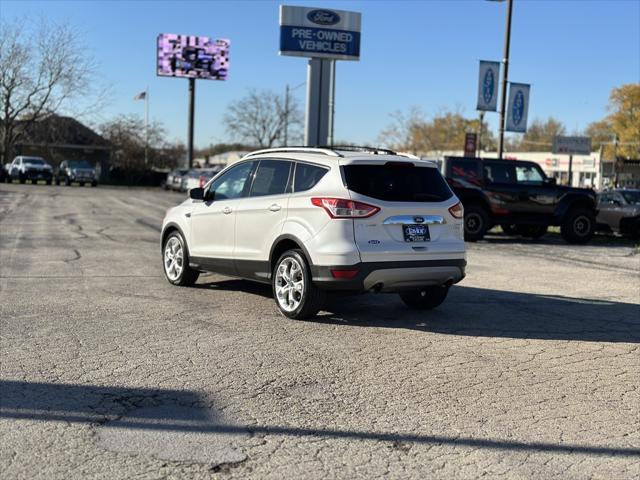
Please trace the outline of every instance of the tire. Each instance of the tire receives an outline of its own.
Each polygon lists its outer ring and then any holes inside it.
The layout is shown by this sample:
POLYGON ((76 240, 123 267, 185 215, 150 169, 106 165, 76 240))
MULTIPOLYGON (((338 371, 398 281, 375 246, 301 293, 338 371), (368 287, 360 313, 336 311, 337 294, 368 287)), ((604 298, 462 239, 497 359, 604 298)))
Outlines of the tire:
POLYGON ((547 232, 548 227, 545 225, 519 225, 515 227, 517 232, 521 236, 533 239, 537 239, 545 235, 547 232))
POLYGON ((402 293, 399 294, 404 303, 410 308, 420 310, 429 310, 437 307, 443 303, 447 296, 450 286, 433 286, 431 287, 427 287, 421 290, 402 293))
POLYGON ((37 184, 37 180, 36 179, 32 179, 31 182, 32 185, 36 185, 37 184))
POLYGON ((53 180, 50 179, 46 180, 46 185, 52 185, 52 181, 53 180))
POLYGON ((187 246, 181 234, 177 231, 172 231, 167 237, 163 245, 162 252, 162 256, 163 270, 167 279, 171 284, 179 286, 191 286, 196 282, 200 273, 189 266, 189 258, 187 246))
POLYGON ((486 210, 482 206, 472 204, 464 208, 464 230, 465 240, 472 242, 474 242, 482 239, 489 228, 489 216, 486 210))
POLYGON ((85 183, 86 182, 79 182, 80 187, 84 187, 85 183))
POLYGON ((292 249, 283 253, 276 263, 272 275, 272 286, 274 299, 281 313, 285 316, 292 319, 303 319, 313 317, 318 313, 325 303, 326 293, 313 284, 310 269, 302 251, 298 249, 292 249))
POLYGON ((510 225, 501 225, 501 228, 506 235, 514 236, 518 234, 516 225, 508 224, 510 225))
POLYGON ((567 213, 564 218, 561 225, 561 235, 568 243, 577 244, 586 244, 593 236, 595 231, 596 221, 594 213, 590 209, 582 208, 574 208, 567 213))
POLYGON ((71 186, 71 182, 69 178, 67 177, 66 176, 64 182, 66 186, 71 186))
POLYGON ((97 181, 92 181, 91 183, 91 187, 97 187, 97 181))
POLYGON ((61 183, 59 178, 56 178, 55 181, 55 185, 59 186, 60 184, 61 183))

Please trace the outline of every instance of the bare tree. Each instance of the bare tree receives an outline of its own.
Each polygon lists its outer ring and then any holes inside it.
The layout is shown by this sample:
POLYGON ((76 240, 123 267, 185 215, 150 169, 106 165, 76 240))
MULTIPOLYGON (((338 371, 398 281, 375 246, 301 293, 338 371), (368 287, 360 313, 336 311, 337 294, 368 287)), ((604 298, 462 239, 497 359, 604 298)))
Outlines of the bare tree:
POLYGON ((282 141, 284 136, 285 123, 288 123, 289 133, 290 138, 300 137, 299 133, 302 122, 302 115, 298 103, 290 97, 288 103, 288 111, 285 110, 285 97, 268 90, 251 90, 246 96, 230 105, 224 117, 227 130, 232 137, 244 143, 255 145, 264 148, 269 148, 282 141))
MULTIPOLYGON (((99 132, 113 147, 112 165, 126 172, 141 171, 149 168, 145 163, 145 134, 144 121, 136 115, 121 115, 99 126, 99 132)), ((149 151, 148 149, 149 164, 158 167, 175 167, 186 156, 186 150, 183 144, 166 142, 166 130, 160 122, 151 122, 148 127, 149 151)))
POLYGON ((81 105, 87 105, 87 99, 101 96, 96 87, 96 67, 92 58, 88 56, 83 44, 74 30, 65 24, 55 24, 42 21, 29 29, 23 21, 8 22, 0 20, 0 139, 5 163, 11 159, 13 146, 33 123, 53 113, 59 113, 67 109, 76 109, 81 105))

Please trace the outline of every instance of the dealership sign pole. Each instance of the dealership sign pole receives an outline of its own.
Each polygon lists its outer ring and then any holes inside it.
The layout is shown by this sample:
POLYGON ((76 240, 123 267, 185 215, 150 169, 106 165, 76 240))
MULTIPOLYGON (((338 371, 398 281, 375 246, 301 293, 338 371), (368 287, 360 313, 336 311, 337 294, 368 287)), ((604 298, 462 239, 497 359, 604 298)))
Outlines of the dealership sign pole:
POLYGON ((333 127, 335 88, 335 60, 359 60, 360 49, 361 16, 360 12, 352 12, 280 5, 280 55, 310 57, 308 64, 307 94, 305 124, 305 146, 333 144, 333 127))
POLYGON ((188 148, 188 165, 191 169, 193 165, 194 135, 195 79, 227 80, 229 65, 229 53, 230 41, 226 39, 213 40, 208 37, 171 34, 159 34, 157 42, 157 76, 164 76, 185 78, 189 80, 188 148))

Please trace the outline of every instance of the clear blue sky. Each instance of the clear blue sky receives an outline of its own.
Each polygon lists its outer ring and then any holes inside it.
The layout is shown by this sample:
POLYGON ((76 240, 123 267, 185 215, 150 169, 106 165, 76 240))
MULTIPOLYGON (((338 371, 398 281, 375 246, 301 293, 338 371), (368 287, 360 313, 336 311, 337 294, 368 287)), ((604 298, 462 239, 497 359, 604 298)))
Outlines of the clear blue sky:
MULTIPOLYGON (((187 80, 155 77, 155 40, 159 32, 201 35, 231 39, 231 63, 229 81, 197 81, 195 144, 199 147, 230 140, 221 118, 229 102, 241 98, 251 87, 284 91, 286 84, 294 86, 306 81, 306 59, 278 56, 278 6, 283 2, 261 1, 32 1, 0 0, 0 16, 5 20, 21 17, 43 17, 55 20, 67 20, 79 30, 89 50, 100 63, 105 80, 113 86, 113 101, 101 116, 106 120, 120 113, 143 113, 143 102, 133 102, 132 97, 149 85, 151 117, 164 123, 171 138, 186 141, 187 109, 187 80)), ((380 131, 389 123, 389 113, 417 105, 430 117, 443 108, 458 109, 468 116, 475 116, 478 59, 501 60, 503 48, 506 4, 480 0, 418 1, 295 1, 286 4, 325 7, 362 12, 362 41, 360 62, 339 62, 337 69, 336 115, 336 139, 373 144, 380 131)), ((640 82, 640 0, 515 0, 512 30, 510 80, 532 84, 529 120, 553 116, 563 121, 571 133, 604 116, 610 89, 626 83, 640 82)), ((304 105, 305 87, 295 90, 296 96, 304 105)), ((497 114, 486 115, 495 131, 497 114)))

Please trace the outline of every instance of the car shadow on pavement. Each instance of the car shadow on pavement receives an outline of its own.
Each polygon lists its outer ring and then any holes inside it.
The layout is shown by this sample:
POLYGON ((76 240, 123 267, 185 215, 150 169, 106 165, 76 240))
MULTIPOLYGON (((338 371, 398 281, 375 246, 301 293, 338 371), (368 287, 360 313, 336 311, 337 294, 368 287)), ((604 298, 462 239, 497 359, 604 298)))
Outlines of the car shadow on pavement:
MULTIPOLYGON (((317 323, 384 328, 403 328, 442 334, 523 339, 561 340, 640 343, 640 305, 603 300, 578 298, 555 295, 546 295, 458 286, 453 286, 444 304, 432 311, 419 311, 408 309, 396 294, 333 295, 329 297, 326 307, 317 317, 304 321, 317 323)), ((194 287, 219 291, 238 291, 272 299, 271 286, 243 280, 232 279, 199 283, 194 287)))
POLYGON ((238 291, 261 296, 265 298, 272 298, 272 289, 270 285, 239 279, 224 279, 226 280, 214 281, 201 281, 192 286, 194 288, 198 288, 219 291, 238 291))
POLYGON ((440 307, 429 311, 419 311, 408 309, 395 295, 364 295, 329 302, 326 309, 314 320, 318 322, 368 327, 406 328, 442 334, 523 339, 563 340, 640 343, 640 305, 603 300, 576 298, 557 295, 544 295, 458 286, 453 286, 450 291, 448 298, 440 307))
POLYGON ((243 434, 297 437, 346 439, 357 441, 385 441, 397 443, 403 442, 430 445, 445 445, 507 451, 543 452, 600 455, 614 455, 640 458, 640 449, 631 447, 606 447, 584 444, 575 444, 465 437, 458 432, 451 436, 413 433, 363 431, 320 427, 316 428, 288 426, 242 425, 227 422, 218 417, 210 399, 195 391, 160 389, 108 387, 91 385, 61 384, 5 380, 0 380, 0 419, 33 420, 74 424, 90 424, 99 426, 112 419, 112 428, 175 432, 212 433, 234 435, 243 434), (200 413, 193 415, 193 408, 199 409, 200 413))

